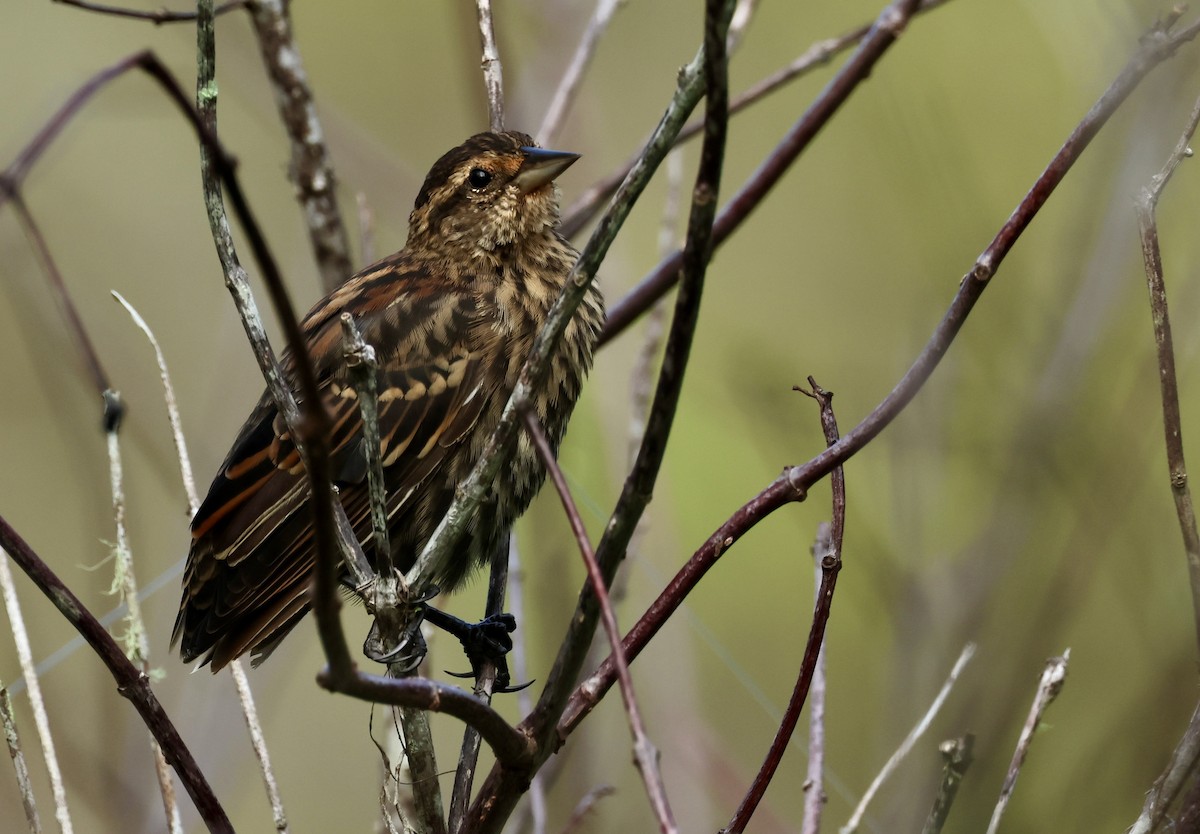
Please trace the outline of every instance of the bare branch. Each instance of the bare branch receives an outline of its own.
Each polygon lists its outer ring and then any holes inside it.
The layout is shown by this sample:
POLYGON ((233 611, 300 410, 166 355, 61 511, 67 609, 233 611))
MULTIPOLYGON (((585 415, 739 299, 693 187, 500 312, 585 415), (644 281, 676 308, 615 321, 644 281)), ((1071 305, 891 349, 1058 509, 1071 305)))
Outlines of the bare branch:
POLYGON ((1147 794, 1141 813, 1127 834, 1156 834, 1161 831, 1174 829, 1164 827, 1170 808, 1183 793, 1188 782, 1194 780, 1200 769, 1200 704, 1198 704, 1183 735, 1173 752, 1167 766, 1147 794))
POLYGON ((857 830, 868 805, 884 782, 888 779, 915 744, 926 731, 940 710, 961 673, 975 652, 975 644, 968 643, 964 648, 941 689, 926 713, 884 765, 864 794, 848 822, 840 830, 840 834, 849 834, 857 830))
POLYGON ((412 792, 414 812, 421 825, 423 834, 446 834, 447 830, 433 742, 426 710, 417 707, 401 706, 399 710, 399 720, 402 727, 405 751, 412 779, 412 792))
POLYGON ((288 834, 289 829, 277 783, 270 761, 269 752, 258 716, 252 692, 242 662, 236 659, 229 664, 255 755, 259 763, 272 813, 275 830, 280 834, 288 834))
POLYGON ((659 753, 647 735, 635 694, 616 619, 607 591, 606 585, 582 520, 568 486, 535 413, 531 410, 525 413, 525 428, 559 495, 585 564, 589 581, 597 599, 605 632, 613 653, 624 707, 634 744, 634 757, 661 831, 674 833, 677 829, 666 793, 658 763, 659 753))
POLYGON ((38 676, 33 663, 33 657, 25 622, 8 562, 7 552, 16 551, 6 542, 0 540, 0 593, 3 597, 12 635, 34 718, 35 727, 41 747, 55 805, 55 815, 61 834, 72 834, 73 825, 69 810, 61 771, 38 676))
MULTIPOLYGON (((896 418, 919 392, 939 364, 1008 252, 1100 129, 1147 74, 1200 32, 1200 20, 1172 33, 1161 23, 1141 38, 1141 49, 1129 62, 1071 134, 961 282, 954 299, 919 355, 887 396, 862 421, 836 443, 806 463, 785 469, 783 473, 725 521, 690 558, 624 639, 629 657, 635 657, 717 560, 762 519, 785 504, 805 500, 809 488, 864 447, 896 418)), ((576 690, 559 726, 560 733, 570 729, 590 708, 591 696, 576 690)), ((612 669, 605 664, 593 677, 591 690, 602 694, 613 682, 612 669)))
POLYGON ((27 823, 31 834, 40 834, 42 829, 26 761, 21 746, 11 699, 8 689, 0 683, 0 723, 2 723, 7 748, 15 769, 17 783, 27 823))
POLYGON ((536 136, 540 145, 548 146, 555 141, 560 131, 567 112, 573 101, 583 76, 608 25, 623 0, 597 0, 595 8, 577 48, 566 70, 563 74, 536 136))
MULTIPOLYGON (((100 14, 149 21, 157 25, 180 22, 190 22, 197 19, 197 12, 178 12, 163 10, 138 10, 104 4, 94 3, 83 0, 51 0, 53 2, 100 14)), ((217 16, 233 10, 246 7, 248 0, 230 0, 215 7, 213 14, 217 16)))
POLYGON ((1061 690, 1065 682, 1070 655, 1069 647, 1061 657, 1055 657, 1048 659, 1039 681, 1038 687, 1031 709, 1021 733, 995 808, 988 826, 987 834, 996 834, 1002 817, 1013 792, 1020 770, 1026 758, 1035 732, 1047 708, 1055 699, 1061 690))
MULTIPOLYGON (((119 423, 121 416, 120 402, 118 397, 110 403, 104 394, 112 388, 94 345, 89 336, 63 278, 56 265, 44 236, 25 204, 16 188, 7 194, 35 251, 65 322, 67 330, 71 335, 97 394, 104 400, 106 409, 111 405, 114 409, 111 415, 106 413, 104 426, 114 421, 119 423)), ((6 175, 0 175, 0 205, 3 204, 6 175)))
MULTIPOLYGON (((767 158, 721 211, 713 229, 713 247, 718 247, 732 234, 759 204, 821 130, 867 77, 886 51, 899 37, 917 8, 918 0, 896 0, 885 8, 849 60, 767 158)), ((676 283, 683 263, 683 251, 678 251, 665 259, 629 293, 610 309, 606 328, 601 338, 602 345, 619 333, 676 283)))
MULTIPOLYGON (((823 636, 814 669, 810 688, 809 711, 808 760, 803 788, 805 795, 801 834, 819 834, 822 814, 827 798, 824 788, 826 664, 827 642, 823 636)), ((820 601, 826 561, 840 562, 840 556, 835 554, 831 526, 823 521, 819 526, 812 550, 815 574, 814 587, 814 608, 820 601)))
POLYGON ((489 124, 492 131, 502 131, 504 127, 504 100, 502 67, 496 42, 492 17, 491 0, 476 0, 476 5, 482 52, 481 65, 489 108, 489 124))
POLYGON ((972 762, 972 755, 974 736, 969 733, 960 738, 945 741, 938 747, 944 759, 943 777, 932 808, 921 834, 940 834, 944 825, 960 784, 964 777, 966 771, 972 762))
POLYGON ((248 6, 267 73, 275 93, 276 102, 291 148, 290 178, 294 184, 325 291, 330 293, 353 273, 348 235, 338 206, 336 177, 313 96, 294 35, 287 0, 249 0, 248 6))
POLYGON ((1139 196, 1135 206, 1139 225, 1158 361, 1166 450, 1171 489, 1185 549, 1193 608, 1193 621, 1197 642, 1200 646, 1200 533, 1188 483, 1188 474, 1184 454, 1178 380, 1156 216, 1156 207, 1162 192, 1182 160, 1193 155, 1189 144, 1200 122, 1200 99, 1198 99, 1178 143, 1161 170, 1139 196))
MULTIPOLYGON (((154 350, 162 384, 165 403, 188 505, 189 518, 195 514, 199 506, 199 502, 173 385, 160 344, 149 326, 133 306, 118 292, 112 290, 112 295, 127 311, 137 327, 144 333, 154 350)), ((239 701, 247 726, 254 752, 259 763, 277 831, 284 834, 288 831, 286 818, 251 690, 241 661, 235 659, 230 665, 239 701)))
POLYGON ((137 310, 118 292, 112 290, 111 295, 127 312, 135 324, 147 338, 154 352, 159 370, 169 422, 180 468, 180 474, 187 499, 188 517, 193 517, 199 507, 199 501, 189 455, 184 437, 178 404, 162 350, 154 334, 137 310))

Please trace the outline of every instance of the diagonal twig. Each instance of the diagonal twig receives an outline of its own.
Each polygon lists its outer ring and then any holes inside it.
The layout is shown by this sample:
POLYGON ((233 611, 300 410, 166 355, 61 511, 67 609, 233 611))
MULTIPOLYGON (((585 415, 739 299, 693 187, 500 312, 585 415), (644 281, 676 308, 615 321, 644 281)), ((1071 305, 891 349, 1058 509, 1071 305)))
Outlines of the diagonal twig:
POLYGON ((998 799, 987 829, 987 834, 996 834, 1002 817, 1013 792, 1021 768, 1026 758, 1035 733, 1046 710, 1060 692, 1065 682, 1070 655, 1069 647, 1061 656, 1048 659, 1039 680, 1038 688, 1026 722, 1021 733, 998 799))
POLYGON ((945 741, 938 747, 944 761, 942 781, 926 822, 922 830, 922 834, 940 834, 965 773, 972 762, 974 736, 968 733, 961 737, 945 741))
POLYGON ((941 689, 926 713, 891 756, 869 786, 848 821, 840 830, 840 834, 851 834, 857 830, 868 805, 884 782, 888 779, 926 731, 940 710, 965 666, 974 655, 975 645, 969 642, 964 648, 941 689))
POLYGON ((20 743, 13 706, 8 689, 0 681, 0 718, 8 752, 14 766, 18 790, 21 796, 23 809, 31 834, 40 834, 42 829, 26 761, 20 743))
POLYGON ((16 550, 0 539, 0 594, 3 598, 20 666, 33 713, 35 728, 41 747, 55 805, 55 815, 61 834, 72 834, 73 825, 69 810, 60 767, 38 676, 35 669, 28 634, 8 562, 8 553, 16 550))
MULTIPOLYGON (((114 639, 75 595, 32 549, 4 518, 0 516, 0 549, 4 550, 87 641, 116 681, 118 692, 132 703, 179 777, 211 832, 222 834, 233 831, 232 825, 191 753, 155 696, 145 675, 131 663, 114 639)), ((7 559, 0 553, 0 575, 7 573, 7 559)))
POLYGON ((538 143, 548 147, 556 140, 569 109, 574 99, 583 76, 608 25, 623 0, 597 0, 595 8, 569 64, 562 76, 536 136, 538 143))
POLYGON ((558 493, 584 561, 588 576, 601 610, 601 620, 615 659, 623 704, 634 744, 634 759, 651 802, 661 832, 677 832, 677 827, 667 797, 658 763, 659 753, 648 737, 634 691, 632 679, 621 643, 617 622, 595 554, 566 481, 535 413, 531 410, 524 414, 526 430, 558 493))

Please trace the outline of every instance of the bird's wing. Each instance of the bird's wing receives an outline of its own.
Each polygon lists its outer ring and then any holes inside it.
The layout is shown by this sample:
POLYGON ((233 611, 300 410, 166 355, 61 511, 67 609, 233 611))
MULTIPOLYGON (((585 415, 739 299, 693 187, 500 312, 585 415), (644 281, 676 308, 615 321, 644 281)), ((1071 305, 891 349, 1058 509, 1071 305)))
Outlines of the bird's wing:
MULTIPOLYGON (((423 271, 411 269, 398 275, 396 265, 385 263, 360 275, 311 311, 304 321, 306 340, 333 429, 329 441, 335 481, 347 493, 365 481, 367 465, 356 391, 342 359, 339 313, 354 314, 365 340, 376 348, 381 450, 389 492, 389 515, 393 515, 473 428, 490 393, 471 331, 482 326, 472 294, 455 293, 423 271)), ((309 491, 299 453, 272 401, 265 395, 242 428, 192 524, 193 540, 184 577, 184 593, 172 640, 182 640, 182 656, 188 661, 206 653, 216 669, 248 650, 268 651, 307 610, 307 590, 314 562, 309 491)), ((356 531, 367 529, 366 501, 346 501, 356 531)))

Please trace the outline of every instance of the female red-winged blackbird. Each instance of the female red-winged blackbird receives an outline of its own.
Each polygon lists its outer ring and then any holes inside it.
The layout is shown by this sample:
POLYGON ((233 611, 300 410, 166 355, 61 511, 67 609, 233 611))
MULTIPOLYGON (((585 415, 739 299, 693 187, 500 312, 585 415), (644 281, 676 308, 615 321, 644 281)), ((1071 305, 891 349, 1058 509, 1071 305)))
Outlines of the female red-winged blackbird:
MULTIPOLYGON (((363 270, 313 307, 301 326, 333 426, 329 443, 339 497, 361 543, 370 537, 365 458, 357 396, 343 359, 339 314, 349 311, 377 355, 381 445, 392 551, 400 568, 410 567, 452 501, 456 485, 469 473, 495 426, 530 347, 578 255, 558 233, 558 206, 553 179, 578 158, 575 154, 538 149, 529 135, 517 133, 480 133, 442 156, 431 169, 415 202, 405 249, 363 270)), ((194 520, 180 607, 173 633, 185 662, 202 657, 215 671, 248 651, 260 663, 308 611, 314 549, 309 489, 298 453, 268 393, 264 395, 238 435, 194 520)), ((472 527, 442 574, 431 578, 442 590, 454 589, 504 541, 513 522, 529 505, 546 473, 523 436, 511 464, 498 476, 472 527)), ((569 326, 534 407, 553 446, 558 448, 605 318, 600 293, 592 288, 569 326)), ((285 355, 283 368, 293 377, 293 360, 285 355)))

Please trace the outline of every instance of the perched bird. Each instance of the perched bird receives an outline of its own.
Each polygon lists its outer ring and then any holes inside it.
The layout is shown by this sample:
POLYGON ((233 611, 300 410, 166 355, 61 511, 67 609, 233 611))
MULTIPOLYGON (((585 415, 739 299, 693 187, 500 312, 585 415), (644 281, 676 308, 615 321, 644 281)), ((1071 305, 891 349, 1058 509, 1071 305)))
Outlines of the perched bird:
MULTIPOLYGON (((312 308, 301 325, 333 429, 329 444, 339 498, 367 555, 373 558, 365 450, 357 395, 343 357, 340 314, 350 313, 377 356, 380 436, 390 540, 397 566, 410 567, 438 524, 493 430, 529 350, 579 254, 557 232, 559 213, 554 179, 579 157, 575 154, 539 149, 527 134, 480 132, 441 157, 432 167, 416 199, 405 248, 358 273, 312 308)), ((265 393, 241 429, 194 519, 179 611, 172 636, 186 662, 200 658, 215 671, 248 651, 260 663, 310 609, 309 590, 315 559, 309 488, 299 455, 269 395, 265 393)), ((511 463, 498 476, 471 529, 442 573, 431 580, 444 592, 456 588, 504 542, 514 521, 529 506, 546 473, 524 436, 511 463)), ((534 408, 556 450, 586 374, 604 318, 602 297, 593 287, 568 326, 534 408)), ((294 358, 285 354, 282 366, 294 383, 294 358)))

